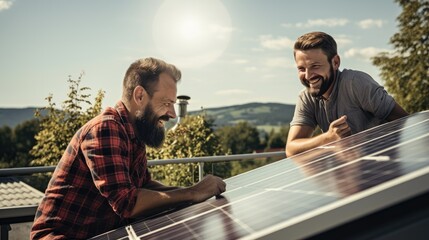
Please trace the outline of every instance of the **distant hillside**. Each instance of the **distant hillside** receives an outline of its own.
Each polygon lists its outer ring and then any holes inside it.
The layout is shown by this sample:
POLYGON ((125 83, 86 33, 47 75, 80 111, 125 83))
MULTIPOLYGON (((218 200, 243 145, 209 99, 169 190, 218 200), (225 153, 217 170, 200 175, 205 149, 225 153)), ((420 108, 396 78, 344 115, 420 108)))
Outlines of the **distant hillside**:
POLYGON ((35 111, 38 108, 0 108, 0 127, 7 126, 13 128, 17 125, 25 121, 33 119, 35 111))
MULTIPOLYGON (((211 108, 205 109, 206 114, 214 119, 215 119, 215 125, 218 127, 235 124, 240 121, 246 121, 260 128, 264 128, 264 126, 279 126, 289 124, 293 116, 295 105, 282 104, 278 103, 248 103, 248 104, 228 106, 227 107, 211 108)), ((191 115, 201 114, 201 111, 193 111, 188 113, 191 115)))
MULTIPOLYGON (((292 118, 295 106, 286 104, 274 103, 247 103, 249 104, 226 106, 227 107, 211 108, 204 109, 205 113, 214 120, 214 124, 218 127, 235 124, 240 121, 247 121, 261 129, 268 131, 272 128, 277 126, 279 127, 286 124, 289 124, 292 118)), ((25 121, 33 119, 36 108, 0 108, 0 127, 7 125, 12 128, 25 121)), ((191 111, 188 115, 194 115, 201 114, 201 111, 191 111)))

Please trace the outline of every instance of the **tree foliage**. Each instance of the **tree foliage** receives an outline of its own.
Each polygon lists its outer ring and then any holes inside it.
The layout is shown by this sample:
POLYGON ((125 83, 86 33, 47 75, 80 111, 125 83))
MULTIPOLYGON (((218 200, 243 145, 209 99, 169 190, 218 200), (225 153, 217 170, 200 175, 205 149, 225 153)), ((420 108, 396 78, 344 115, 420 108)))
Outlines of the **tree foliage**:
POLYGON ((39 129, 39 122, 37 119, 33 119, 24 122, 18 125, 13 129, 7 126, 0 128, 0 167, 4 168, 23 167, 29 166, 30 160, 31 162, 31 157, 29 152, 35 143, 35 136, 39 129))
MULTIPOLYGON (((225 126, 220 128, 216 130, 216 135, 218 135, 221 141, 223 150, 229 154, 245 154, 252 153, 259 149, 263 148, 257 128, 246 121, 242 121, 232 126, 225 126)), ((248 160, 233 161, 231 164, 232 167, 231 172, 232 176, 251 170, 264 165, 273 161, 273 159, 246 159, 248 160)))
POLYGON ((268 138, 266 142, 266 148, 264 149, 268 149, 285 148, 286 143, 289 130, 289 125, 285 125, 281 127, 279 131, 274 131, 274 129, 272 129, 268 136, 268 138))
POLYGON ((35 115, 40 121, 40 131, 35 135, 36 143, 30 152, 34 158, 31 164, 37 166, 42 165, 56 165, 60 159, 68 144, 75 132, 88 121, 100 113, 102 101, 104 97, 104 92, 100 90, 96 96, 93 104, 88 100, 91 95, 86 93, 90 88, 80 86, 82 74, 76 79, 72 79, 70 75, 68 81, 70 83, 68 97, 62 104, 62 109, 58 109, 55 102, 53 102, 53 96, 51 93, 46 99, 49 103, 46 107, 37 110, 35 115), (43 110, 46 110, 46 117, 39 113, 43 110), (83 104, 89 107, 84 111, 83 104))
POLYGON ((425 0, 394 0, 403 8, 402 12, 397 18, 399 31, 391 37, 390 42, 394 47, 394 53, 389 53, 385 52, 381 53, 372 59, 374 65, 380 67, 381 71, 381 76, 384 81, 387 91, 391 93, 399 104, 411 113, 429 109, 429 11, 429 1, 425 0))
POLYGON ((218 135, 221 141, 224 152, 231 154, 238 154, 251 153, 260 148, 260 142, 259 133, 256 127, 251 125, 246 121, 242 121, 233 126, 225 126, 220 128, 216 130, 216 135, 218 135))
MULTIPOLYGON (((212 123, 203 116, 199 115, 195 116, 189 116, 173 130, 168 130, 166 136, 163 146, 158 149, 152 148, 147 148, 147 155, 148 159, 168 159, 187 158, 207 156, 213 156, 221 154, 221 148, 218 137, 213 132, 212 127, 212 123)), ((153 166, 149 168, 153 178, 161 181, 165 184, 173 186, 189 186, 195 183, 198 178, 198 163, 189 163, 187 164, 173 164, 153 166)), ((217 175, 222 174, 227 178, 230 173, 230 168, 228 163, 204 163, 204 172, 209 173, 216 169, 214 173, 217 175)))
POLYGON ((0 128, 0 167, 3 168, 9 167, 11 159, 12 159, 14 150, 13 134, 13 130, 9 127, 5 126, 0 128))

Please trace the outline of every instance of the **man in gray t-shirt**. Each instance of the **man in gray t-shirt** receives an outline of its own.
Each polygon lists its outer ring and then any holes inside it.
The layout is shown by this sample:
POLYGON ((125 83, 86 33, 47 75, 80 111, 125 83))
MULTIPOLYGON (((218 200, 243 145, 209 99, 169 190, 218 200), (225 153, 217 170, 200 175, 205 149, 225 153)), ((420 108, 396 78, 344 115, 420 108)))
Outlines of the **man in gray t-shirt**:
POLYGON ((339 139, 386 122, 408 115, 394 100, 372 77, 363 72, 346 69, 339 71, 340 61, 335 40, 328 34, 321 32, 312 32, 303 35, 296 40, 294 48, 294 55, 297 66, 299 79, 306 88, 300 93, 288 136, 286 147, 286 155, 290 156, 339 139), (313 132, 318 125, 323 133, 312 138, 313 132))

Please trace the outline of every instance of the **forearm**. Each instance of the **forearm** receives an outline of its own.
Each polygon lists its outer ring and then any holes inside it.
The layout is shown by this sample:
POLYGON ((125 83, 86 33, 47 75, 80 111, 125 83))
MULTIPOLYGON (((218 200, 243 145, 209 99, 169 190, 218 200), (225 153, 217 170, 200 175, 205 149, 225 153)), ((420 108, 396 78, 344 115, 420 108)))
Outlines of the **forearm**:
POLYGON ((395 102, 395 105, 393 109, 389 115, 386 119, 388 121, 392 121, 409 115, 402 107, 395 102))
MULTIPOLYGON (((226 183, 220 178, 209 174, 193 186, 185 188, 179 188, 174 190, 164 191, 157 191, 144 188, 138 190, 136 203, 132 211, 131 216, 133 218, 138 216, 147 215, 160 212, 167 209, 176 207, 183 204, 194 203, 198 203, 204 201, 225 191, 226 187, 226 183)), ((159 187, 164 185, 157 182, 149 182, 149 187, 159 187)))
POLYGON ((301 138, 295 139, 287 143, 286 148, 286 153, 287 157, 290 157, 297 154, 314 148, 328 143, 333 141, 335 139, 331 139, 328 137, 328 133, 323 133, 314 137, 305 138, 301 138))
POLYGON ((150 181, 144 185, 145 190, 146 189, 158 191, 168 191, 172 190, 181 189, 181 187, 179 187, 167 186, 157 181, 153 180, 150 181))
POLYGON ((136 218, 134 217, 149 215, 160 212, 169 208, 175 207, 181 204, 192 203, 193 198, 192 193, 189 189, 179 189, 167 191, 158 191, 146 189, 139 189, 137 194, 137 198, 135 206, 131 214, 131 218, 136 218))

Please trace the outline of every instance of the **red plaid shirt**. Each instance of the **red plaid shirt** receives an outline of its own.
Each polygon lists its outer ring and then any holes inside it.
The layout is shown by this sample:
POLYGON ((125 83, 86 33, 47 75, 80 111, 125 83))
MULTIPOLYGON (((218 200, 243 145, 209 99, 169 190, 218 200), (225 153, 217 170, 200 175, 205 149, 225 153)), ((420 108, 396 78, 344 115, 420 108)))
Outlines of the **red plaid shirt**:
POLYGON ((150 175, 147 169, 146 146, 137 139, 131 123, 128 118, 128 113, 123 103, 119 102, 115 108, 109 108, 86 124, 75 134, 55 170, 47 188, 44 197, 37 210, 31 233, 31 239, 45 238, 50 239, 85 239, 126 224, 132 210, 136 203, 137 189, 140 188, 150 180, 150 175))

